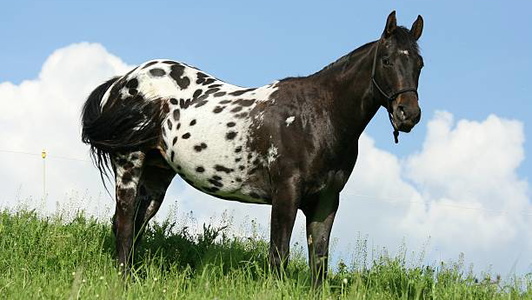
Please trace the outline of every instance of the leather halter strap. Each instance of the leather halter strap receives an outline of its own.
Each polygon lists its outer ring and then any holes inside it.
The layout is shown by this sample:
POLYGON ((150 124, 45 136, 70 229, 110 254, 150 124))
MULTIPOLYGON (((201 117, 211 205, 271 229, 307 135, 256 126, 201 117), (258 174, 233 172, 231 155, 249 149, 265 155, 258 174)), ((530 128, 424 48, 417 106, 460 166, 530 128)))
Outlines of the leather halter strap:
POLYGON ((372 70, 371 77, 372 83, 377 89, 387 100, 387 106, 388 116, 391 124, 394 129, 393 133, 394 137, 394 140, 397 145, 398 141, 399 132, 395 125, 393 121, 393 111, 392 102, 395 101, 398 96, 403 93, 412 92, 416 94, 416 97, 418 97, 418 93, 416 88, 404 88, 392 93, 391 95, 385 92, 378 83, 375 78, 375 74, 376 70, 377 60, 379 45, 380 39, 376 44, 373 60, 372 70))

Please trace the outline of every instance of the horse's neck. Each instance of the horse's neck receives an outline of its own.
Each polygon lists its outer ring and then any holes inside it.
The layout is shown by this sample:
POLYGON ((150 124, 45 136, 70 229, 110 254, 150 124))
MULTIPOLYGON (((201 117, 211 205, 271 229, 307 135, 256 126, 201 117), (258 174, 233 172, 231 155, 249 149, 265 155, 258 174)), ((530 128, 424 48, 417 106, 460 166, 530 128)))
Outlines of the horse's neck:
POLYGON ((374 97, 371 79, 371 72, 373 61, 372 48, 372 44, 368 44, 348 54, 319 72, 311 76, 315 82, 327 90, 330 95, 329 104, 330 112, 338 126, 342 126, 342 130, 354 135, 351 139, 359 136, 380 107, 380 102, 374 97))

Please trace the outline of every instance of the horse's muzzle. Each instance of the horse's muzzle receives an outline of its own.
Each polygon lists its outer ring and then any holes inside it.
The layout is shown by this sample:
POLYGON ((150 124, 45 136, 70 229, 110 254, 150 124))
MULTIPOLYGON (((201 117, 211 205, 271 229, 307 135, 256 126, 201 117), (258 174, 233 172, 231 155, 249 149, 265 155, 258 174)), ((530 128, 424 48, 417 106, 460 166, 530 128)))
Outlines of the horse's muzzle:
POLYGON ((407 106, 399 104, 394 110, 393 115, 393 121, 395 129, 404 132, 410 132, 415 125, 420 121, 421 117, 421 111, 418 105, 412 106, 407 106))

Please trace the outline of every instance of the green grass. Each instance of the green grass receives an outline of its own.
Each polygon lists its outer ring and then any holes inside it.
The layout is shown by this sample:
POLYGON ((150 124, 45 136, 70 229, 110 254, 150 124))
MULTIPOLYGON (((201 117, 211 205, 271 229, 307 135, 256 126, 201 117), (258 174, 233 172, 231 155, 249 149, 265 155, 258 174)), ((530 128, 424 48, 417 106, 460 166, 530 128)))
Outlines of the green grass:
MULTIPOLYGON (((38 217, 36 213, 25 211, 16 212, 2 211, 0 217, 0 299, 238 299, 461 299, 532 299, 532 277, 514 278, 507 283, 489 278, 478 280, 464 272, 460 263, 452 263, 435 266, 409 266, 403 256, 393 258, 383 255, 372 262, 369 268, 361 268, 340 263, 330 275, 324 286, 317 291, 311 288, 309 274, 302 249, 294 249, 291 262, 281 280, 269 272, 267 261, 268 243, 261 239, 229 237, 225 226, 204 226, 202 234, 192 235, 187 228, 168 221, 150 227, 137 251, 136 262, 131 278, 125 281, 118 273, 114 256, 114 241, 109 222, 102 222, 79 215, 69 222, 58 216, 45 218, 38 217)), ((368 257, 364 253, 356 255, 368 257)))

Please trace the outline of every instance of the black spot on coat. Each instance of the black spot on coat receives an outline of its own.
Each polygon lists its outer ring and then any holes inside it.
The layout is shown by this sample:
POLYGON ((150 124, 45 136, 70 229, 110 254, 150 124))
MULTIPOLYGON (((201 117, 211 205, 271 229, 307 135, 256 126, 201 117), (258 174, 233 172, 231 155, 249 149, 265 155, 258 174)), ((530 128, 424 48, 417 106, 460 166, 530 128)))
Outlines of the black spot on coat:
POLYGON ((229 94, 235 96, 239 96, 247 92, 249 92, 255 90, 255 88, 249 88, 251 89, 247 89, 235 91, 229 94))
POLYGON ((207 146, 205 143, 200 143, 202 144, 196 145, 193 147, 195 151, 200 152, 208 147, 207 146))
POLYGON ((177 63, 171 66, 170 78, 171 76, 176 82, 181 89, 186 89, 190 84, 190 80, 187 76, 183 76, 185 67, 182 65, 177 63))
POLYGON ((219 181, 212 178, 207 180, 209 181, 208 182, 217 187, 223 187, 223 184, 219 181))
POLYGON ((208 89, 205 93, 205 95, 209 95, 217 92, 218 90, 219 92, 219 88, 211 88, 213 89, 208 89))
POLYGON ((157 63, 157 61, 152 61, 148 63, 141 69, 145 69, 157 63))
POLYGON ((242 106, 238 106, 234 108, 230 111, 235 113, 241 111, 242 110, 242 106))
POLYGON ((229 140, 231 140, 235 138, 237 134, 237 132, 231 131, 229 131, 226 135, 226 139, 229 140))
POLYGON ((243 112, 241 113, 233 115, 237 118, 244 118, 248 116, 248 113, 247 112, 243 112))
POLYGON ((220 189, 217 187, 204 187, 204 190, 211 193, 215 193, 219 191, 220 189))
POLYGON ((200 96, 203 91, 202 89, 198 89, 194 92, 193 97, 194 98, 196 98, 200 96))
POLYGON ((149 73, 153 76, 157 77, 161 77, 167 74, 166 73, 163 69, 158 68, 154 68, 149 71, 149 73))
POLYGON ((203 101, 198 101, 196 105, 195 106, 196 108, 200 107, 204 105, 209 101, 205 100, 201 100, 203 101))
POLYGON ((219 172, 224 172, 229 174, 230 173, 234 171, 234 169, 231 169, 221 165, 216 165, 215 164, 214 169, 219 172))
POLYGON ((180 117, 180 111, 179 109, 175 109, 173 112, 173 118, 175 121, 179 121, 180 117))
POLYGON ((206 80, 203 84, 204 85, 208 85, 214 82, 216 80, 212 78, 210 78, 206 80))
POLYGON ((215 113, 219 113, 226 107, 224 106, 216 106, 213 111, 215 113))
POLYGON ((236 105, 247 106, 251 106, 255 101, 255 99, 237 99, 239 100, 235 100, 234 103, 236 105))
POLYGON ((126 83, 125 87, 129 89, 134 89, 138 87, 138 80, 135 78, 134 78, 130 80, 126 83))
POLYGON ((206 74, 202 72, 198 72, 197 75, 196 85, 197 84, 203 84, 205 82, 205 78, 209 76, 207 75, 206 74))
POLYGON ((180 99, 180 106, 183 110, 184 109, 188 108, 191 103, 191 99, 180 99))

